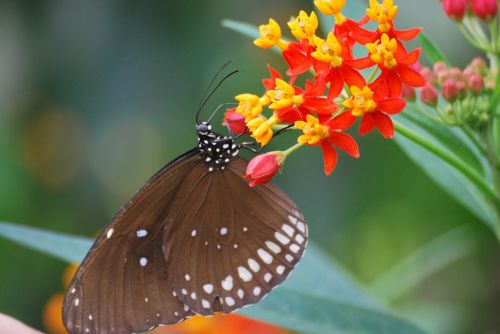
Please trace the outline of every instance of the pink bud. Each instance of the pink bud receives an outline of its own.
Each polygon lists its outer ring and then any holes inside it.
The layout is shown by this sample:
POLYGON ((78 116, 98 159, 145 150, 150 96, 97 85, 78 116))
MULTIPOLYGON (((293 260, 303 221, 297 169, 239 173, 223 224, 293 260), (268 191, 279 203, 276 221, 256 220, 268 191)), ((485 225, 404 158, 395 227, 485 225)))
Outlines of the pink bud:
POLYGON ((470 65, 477 69, 482 69, 486 67, 487 65, 486 61, 482 58, 480 57, 476 57, 471 61, 470 65))
POLYGON ((433 71, 436 73, 443 72, 441 71, 445 71, 449 68, 448 67, 446 63, 442 61, 437 61, 439 62, 434 63, 433 67, 433 71))
POLYGON ((471 76, 477 73, 476 70, 473 65, 469 65, 463 70, 462 75, 465 81, 468 81, 471 76))
POLYGON ((457 81, 463 81, 464 77, 463 79, 462 71, 461 69, 457 67, 454 67, 450 69, 448 75, 449 73, 449 78, 454 80, 457 81))
POLYGON ((434 107, 437 105, 438 97, 438 93, 435 87, 429 84, 426 84, 425 86, 420 89, 420 98, 422 102, 430 106, 434 107))
POLYGON ((437 81, 437 77, 435 73, 430 69, 427 67, 423 67, 419 72, 426 80, 428 82, 432 84, 435 84, 437 81))
POLYGON ((282 165, 284 160, 284 156, 282 152, 275 151, 264 154, 259 155, 255 157, 251 160, 247 166, 245 178, 250 180, 249 185, 252 187, 256 185, 268 183, 280 169, 282 165))
POLYGON ((248 130, 247 129, 244 116, 240 114, 235 111, 235 108, 231 108, 233 109, 228 109, 224 115, 223 125, 227 126, 235 133, 239 135, 244 133, 248 130))
POLYGON ((450 75, 448 70, 444 70, 446 71, 442 71, 438 73, 437 74, 437 82, 441 85, 447 80, 450 78, 450 75))
POLYGON ((402 91, 402 97, 408 100, 408 101, 412 101, 412 102, 416 100, 416 92, 415 88, 405 84, 403 84, 402 91))
POLYGON ((457 98, 459 94, 457 84, 453 79, 447 79, 442 86, 442 94, 445 99, 449 102, 454 102, 457 98))
POLYGON ((482 91, 484 87, 484 81, 483 77, 477 74, 474 74, 469 78, 468 83, 469 88, 473 95, 479 95, 482 91))
POLYGON ((498 4, 497 0, 470 0, 474 14, 484 21, 486 21, 495 17, 496 17, 498 10, 498 4))
POLYGON ((461 21, 466 11, 467 7, 467 5, 466 0, 442 0, 442 5, 445 12, 447 16, 454 20, 461 21))

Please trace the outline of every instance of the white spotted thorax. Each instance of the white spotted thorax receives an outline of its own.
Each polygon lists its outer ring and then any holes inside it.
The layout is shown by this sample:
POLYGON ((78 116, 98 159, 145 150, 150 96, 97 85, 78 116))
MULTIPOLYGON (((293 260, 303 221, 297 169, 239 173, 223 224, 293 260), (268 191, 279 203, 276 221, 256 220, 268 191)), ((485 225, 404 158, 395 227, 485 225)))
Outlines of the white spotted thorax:
POLYGON ((198 137, 198 145, 197 147, 200 153, 200 157, 208 166, 209 173, 216 170, 224 170, 229 163, 238 156, 240 150, 240 146, 234 143, 232 138, 227 136, 223 136, 212 131, 212 126, 206 122, 201 122, 196 125, 196 129, 198 137))

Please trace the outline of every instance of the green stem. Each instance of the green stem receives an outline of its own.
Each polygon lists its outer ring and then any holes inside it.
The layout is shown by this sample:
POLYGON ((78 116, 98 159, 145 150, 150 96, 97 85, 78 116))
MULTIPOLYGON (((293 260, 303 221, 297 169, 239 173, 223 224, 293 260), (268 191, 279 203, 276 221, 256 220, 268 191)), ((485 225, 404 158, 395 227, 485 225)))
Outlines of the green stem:
POLYGON ((284 151, 283 150, 283 154, 284 158, 288 157, 289 155, 304 145, 303 143, 298 143, 296 144, 284 151))
POLYGON ((495 192, 479 175, 463 162, 461 160, 450 154, 441 148, 425 138, 397 121, 394 121, 395 128, 398 133, 434 154, 452 166, 460 172, 483 192, 483 194, 495 204, 496 208, 500 210, 500 200, 495 192))
POLYGON ((367 81, 368 84, 370 84, 374 81, 375 77, 377 74, 379 70, 379 68, 380 67, 376 66, 370 75, 367 81))
POLYGON ((473 35, 472 37, 470 33, 461 22, 460 24, 459 22, 458 26, 466 40, 472 45, 481 50, 488 53, 490 48, 486 46, 475 41, 473 35))

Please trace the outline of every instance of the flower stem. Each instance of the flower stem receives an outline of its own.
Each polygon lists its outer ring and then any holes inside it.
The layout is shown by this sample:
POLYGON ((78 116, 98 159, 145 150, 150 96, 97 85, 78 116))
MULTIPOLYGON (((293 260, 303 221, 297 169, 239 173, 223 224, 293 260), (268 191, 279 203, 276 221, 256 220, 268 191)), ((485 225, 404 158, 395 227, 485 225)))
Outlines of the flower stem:
POLYGON ((379 68, 380 67, 376 66, 370 75, 367 81, 368 84, 370 84, 374 81, 375 77, 379 70, 379 68))
POLYGON ((486 197, 493 202, 498 211, 500 209, 500 200, 494 190, 488 185, 484 179, 480 176, 466 164, 459 159, 444 150, 430 141, 397 121, 394 121, 395 128, 398 133, 436 155, 437 156, 460 172, 480 190, 481 190, 486 197))
POLYGON ((283 151, 283 155, 285 158, 296 150, 304 145, 303 143, 298 143, 287 149, 288 150, 283 151))

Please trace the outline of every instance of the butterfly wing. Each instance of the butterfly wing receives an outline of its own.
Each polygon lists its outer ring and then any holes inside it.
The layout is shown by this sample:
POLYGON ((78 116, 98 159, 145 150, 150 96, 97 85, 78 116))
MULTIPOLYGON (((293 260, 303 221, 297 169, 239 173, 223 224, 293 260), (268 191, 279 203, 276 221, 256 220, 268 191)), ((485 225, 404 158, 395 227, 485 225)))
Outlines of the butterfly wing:
POLYGON ((200 179, 198 184, 193 187, 191 182, 183 184, 178 191, 165 225, 168 232, 163 234, 166 247, 165 256, 167 271, 171 273, 173 293, 196 314, 209 315, 219 311, 227 313, 246 305, 258 302, 273 288, 285 280, 302 256, 307 242, 307 228, 302 215, 290 199, 276 187, 270 184, 250 188, 243 177, 246 162, 239 157, 224 171, 215 171, 200 179))
MULTIPOLYGON (((201 164, 198 151, 192 150, 166 166, 150 179, 128 203, 121 209, 113 220, 100 235, 78 270, 69 288, 63 307, 63 319, 69 333, 121 333, 142 332, 158 325, 178 322, 193 314, 172 293, 171 274, 167 269, 163 252, 163 244, 166 218, 173 199, 187 175, 195 171, 195 165, 201 164)), ((200 168, 199 173, 206 174, 200 168)))

